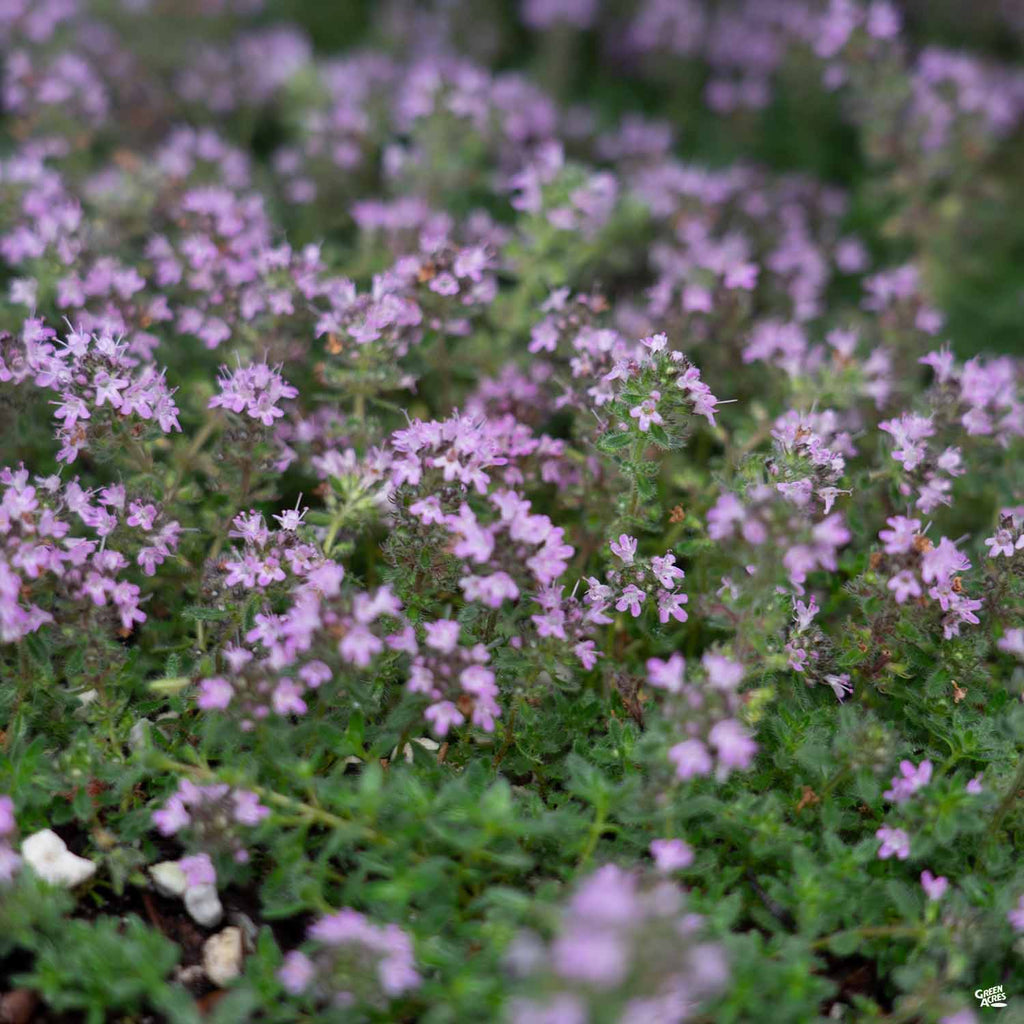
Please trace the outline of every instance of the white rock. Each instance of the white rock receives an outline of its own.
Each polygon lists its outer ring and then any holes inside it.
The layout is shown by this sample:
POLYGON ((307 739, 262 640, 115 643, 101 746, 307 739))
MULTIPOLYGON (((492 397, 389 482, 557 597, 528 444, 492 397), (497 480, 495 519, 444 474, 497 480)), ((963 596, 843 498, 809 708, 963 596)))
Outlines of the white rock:
POLYGON ((51 884, 65 888, 73 888, 92 877, 96 871, 96 864, 92 861, 78 856, 70 852, 62 839, 50 829, 44 829, 24 839, 21 845, 21 854, 25 862, 38 876, 51 884))
POLYGON ((160 894, 169 897, 183 898, 188 888, 187 876, 176 861, 165 861, 153 865, 148 869, 155 887, 160 894))
POLYGON ((208 939, 203 948, 203 968, 210 981, 219 987, 223 987, 241 973, 243 950, 242 933, 240 928, 231 926, 208 939))
POLYGON ((219 923, 223 913, 216 886, 212 884, 202 884, 188 887, 184 895, 184 901, 187 912, 197 923, 205 927, 212 927, 219 923))

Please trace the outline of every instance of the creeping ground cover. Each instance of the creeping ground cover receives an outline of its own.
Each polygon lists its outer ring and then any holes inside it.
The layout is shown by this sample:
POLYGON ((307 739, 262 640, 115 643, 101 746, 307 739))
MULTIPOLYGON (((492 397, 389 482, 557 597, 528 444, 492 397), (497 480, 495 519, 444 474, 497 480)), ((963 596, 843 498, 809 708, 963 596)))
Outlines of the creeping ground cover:
POLYGON ((0 1022, 492 1024, 872 1021, 951 1024, 1024 1017, 1024 359, 1024 19, 1017 4, 855 0, 338 0, 0 0, 0 1022))

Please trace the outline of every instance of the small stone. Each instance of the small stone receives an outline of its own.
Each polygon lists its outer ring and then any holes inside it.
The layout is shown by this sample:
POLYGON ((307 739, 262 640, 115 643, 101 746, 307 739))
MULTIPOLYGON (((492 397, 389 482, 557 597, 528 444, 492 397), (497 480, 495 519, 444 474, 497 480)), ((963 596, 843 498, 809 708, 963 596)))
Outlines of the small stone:
POLYGON ((10 990, 0 998, 0 1024, 28 1024, 32 1020, 39 1001, 38 995, 30 989, 24 988, 10 990))
POLYGON ((187 912, 196 922, 204 927, 212 927, 218 924, 222 917, 223 912, 215 884, 201 884, 186 888, 184 896, 184 901, 187 912))
POLYGON ((231 924, 236 926, 242 931, 244 942, 244 948, 248 951, 252 951, 255 947, 256 942, 258 935, 258 930, 255 924, 249 916, 241 912, 233 912, 228 915, 228 919, 231 924))
POLYGON ((240 974, 243 955, 242 933, 240 928, 231 926, 208 939, 203 948, 203 967, 207 976, 211 982, 219 987, 223 987, 240 974))
POLYGON ((187 878, 177 861, 165 861, 153 865, 148 869, 155 888, 162 896, 177 898, 182 898, 188 888, 187 878))
POLYGON ((196 993, 205 989, 206 975, 201 965, 194 964, 187 966, 180 966, 175 970, 174 977, 175 982, 196 993))
POLYGON ((70 889, 75 887, 92 877, 96 871, 96 864, 92 861, 78 856, 70 852, 62 839, 50 829, 44 829, 26 838, 21 845, 21 854, 24 861, 39 877, 53 885, 70 889))

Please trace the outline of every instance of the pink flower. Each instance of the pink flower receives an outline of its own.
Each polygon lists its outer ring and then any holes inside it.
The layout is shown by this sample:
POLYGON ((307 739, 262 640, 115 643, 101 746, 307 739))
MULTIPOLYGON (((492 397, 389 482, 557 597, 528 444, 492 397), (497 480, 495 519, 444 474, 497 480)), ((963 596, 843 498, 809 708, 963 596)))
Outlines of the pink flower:
POLYGON ((1024 894, 1018 900, 1016 907, 1010 910, 1007 914, 1007 918, 1016 932, 1024 932, 1024 894))
POLYGON ((0 839, 13 833, 16 827, 16 822, 14 812, 14 805, 11 796, 0 796, 0 839))
POLYGON ((247 790, 234 790, 232 796, 234 803, 234 818, 237 823, 247 825, 256 825, 270 814, 270 809, 260 804, 256 794, 247 790))
POLYGON ((237 414, 243 413, 269 427, 284 414, 276 402, 297 397, 299 391, 284 380, 280 373, 280 367, 272 368, 265 363, 254 363, 246 367, 241 366, 230 372, 226 366, 221 366, 221 376, 218 381, 221 393, 208 400, 209 408, 223 407, 237 414))
POLYGON ((221 677, 213 677, 201 680, 200 685, 200 694, 197 701, 198 707, 204 710, 223 710, 229 706, 234 695, 233 685, 227 680, 221 677))
POLYGON ((720 767, 744 769, 749 766, 758 748, 743 726, 732 718, 715 723, 708 735, 709 744, 716 749, 720 767))
POLYGON ((1024 661, 1024 628, 1017 628, 1007 629, 1002 637, 997 640, 996 645, 998 649, 1011 654, 1024 661))
POLYGON ((630 410, 630 416, 638 420, 639 427, 643 431, 648 431, 652 423, 656 425, 664 424, 664 419, 657 410, 657 404, 662 396, 658 390, 652 390, 648 398, 630 410))
POLYGON ((514 600, 519 597, 520 591, 513 579, 505 571, 500 571, 487 576, 468 576, 460 580, 460 587, 463 591, 467 600, 477 600, 491 608, 500 608, 505 600, 514 600))
POLYGON ((201 853, 196 855, 183 858, 178 861, 178 865, 185 875, 189 887, 216 883, 216 872, 208 854, 201 853))
POLYGON ((682 780, 686 780, 695 776, 708 774, 711 770, 713 765, 711 756, 703 742, 697 739, 690 739, 675 745, 668 752, 668 758, 675 765, 677 777, 682 780))
POLYGON ((837 674, 825 674, 825 681, 832 689, 837 699, 842 702, 846 696, 854 690, 848 673, 837 674))
POLYGON ((925 552, 922 556, 922 576, 925 582, 934 582, 947 580, 956 573, 965 572, 971 568, 971 563, 967 556, 958 550, 954 542, 943 536, 938 545, 925 552))
POLYGON ((172 796, 164 806, 153 813, 152 818, 154 823, 162 835, 169 836, 174 834, 191 823, 191 818, 180 796, 172 796))
POLYGON ((380 653, 384 648, 383 642, 362 624, 355 624, 339 643, 338 648, 339 652, 344 659, 361 668, 367 667, 375 655, 380 653))
POLYGON ((585 670, 589 671, 596 665, 598 658, 602 656, 596 649, 594 641, 588 640, 579 643, 573 648, 575 656, 579 659, 585 670))
POLYGON ((649 658, 646 664, 647 670, 647 679, 651 686, 673 693, 678 693, 682 688, 685 670, 685 659, 679 653, 673 653, 667 661, 656 658, 649 658))
POLYGON ((906 803, 912 795, 925 786, 931 779, 933 768, 932 763, 926 759, 917 766, 907 760, 902 760, 899 766, 900 774, 891 779, 891 788, 882 795, 893 803, 900 804, 906 803))
POLYGON ((879 531, 879 537, 884 543, 884 549, 887 554, 901 554, 911 551, 915 537, 919 531, 921 525, 920 520, 899 516, 887 518, 886 522, 891 529, 879 531))
POLYGON ((425 718, 431 722, 436 735, 444 737, 452 726, 459 726, 466 720, 452 701, 442 701, 428 707, 424 713, 425 718))
POLYGON ((685 571, 675 566, 675 555, 670 552, 661 557, 656 556, 651 559, 651 568, 660 585, 668 590, 673 589, 676 580, 682 580, 685 576, 685 571))
POLYGON ((12 848, 8 843, 0 841, 0 883, 6 884, 11 882, 19 869, 22 862, 20 857, 12 848))
POLYGON ((460 627, 458 621, 448 620, 437 620, 437 621, 424 624, 427 646, 446 654, 453 652, 457 646, 460 627))
POLYGON ((646 598, 646 593, 633 584, 630 584, 624 589, 615 606, 618 611, 623 612, 628 608, 633 617, 637 617, 641 614, 642 606, 646 598))
POLYGON ((281 678, 273 690, 272 701, 275 712, 280 715, 287 715, 291 714, 302 715, 307 711, 307 705, 301 696, 303 691, 302 687, 289 678, 281 678))
POLYGON ((299 950, 293 950, 286 955, 282 964, 278 971, 277 976, 285 990, 293 995, 299 995, 307 988, 315 975, 315 968, 311 960, 299 950))
POLYGON ((801 632, 807 629, 820 610, 816 602, 816 598, 812 595, 810 601, 806 604, 798 599, 794 600, 794 618, 797 631, 801 632))
POLYGON ((784 651, 788 656, 788 665, 791 670, 798 672, 805 672, 808 654, 807 650, 790 642, 784 646, 784 651))
POLYGON ((713 540, 722 540, 732 535, 736 524, 742 523, 746 515, 745 507, 735 495, 728 493, 722 493, 707 513, 708 533, 713 540))
POLYGON ((922 589, 913 571, 906 569, 900 571, 887 582, 887 589, 893 591, 897 604, 904 604, 909 598, 921 596, 922 589))
POLYGON ((613 554, 620 558, 627 565, 632 564, 637 550, 638 543, 636 539, 627 535, 621 534, 617 541, 610 542, 610 548, 613 554))
POLYGON ((736 690, 743 678, 745 669, 742 663, 731 659, 713 651, 708 651, 702 657, 702 664, 707 674, 708 685, 715 689, 725 692, 731 692, 736 690))
POLYGON ((901 829, 883 826, 876 831, 875 836, 882 842, 877 854, 880 859, 887 859, 893 856, 900 860, 906 860, 910 852, 909 838, 906 832, 901 829))
POLYGON ((323 661, 315 660, 306 664, 299 670, 298 674, 310 689, 316 689, 331 678, 331 670, 323 661))
POLYGON ((989 547, 989 556, 993 558, 1001 554, 1008 558, 1013 556, 1016 549, 1024 548, 1024 534, 1015 540, 1012 533, 1009 529, 1002 528, 995 531, 994 535, 985 539, 984 543, 989 547))
POLYGON ((694 857, 692 849, 682 839, 655 839, 650 844, 650 851, 659 871, 667 873, 682 869, 693 863, 694 857))
POLYGON ((678 592, 671 592, 662 590, 659 594, 658 602, 659 620, 662 624, 666 624, 670 618, 682 623, 688 621, 688 612, 681 606, 689 602, 688 594, 678 592))
POLYGON ((945 893, 948 887, 948 879, 944 876, 935 877, 929 870, 925 870, 921 873, 920 880, 921 884, 929 900, 934 901, 940 900, 945 893))

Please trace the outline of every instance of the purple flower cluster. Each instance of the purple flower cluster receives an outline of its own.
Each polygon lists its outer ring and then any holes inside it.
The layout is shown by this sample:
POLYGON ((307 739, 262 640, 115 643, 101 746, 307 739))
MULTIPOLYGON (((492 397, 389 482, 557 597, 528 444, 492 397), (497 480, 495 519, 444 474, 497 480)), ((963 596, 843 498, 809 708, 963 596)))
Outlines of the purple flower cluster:
POLYGON ((943 536, 937 546, 920 532, 921 520, 896 515, 887 520, 889 529, 880 531, 879 537, 884 543, 885 565, 892 574, 885 585, 900 605, 913 598, 924 605, 929 597, 938 604, 943 613, 941 623, 946 640, 958 634, 963 623, 977 625, 980 621, 975 613, 982 608, 983 602, 964 594, 961 575, 971 569, 971 560, 958 549, 956 543, 943 536))
MULTIPOLYGON (((248 862, 249 856, 238 826, 253 827, 269 816, 270 810, 261 804, 258 796, 249 790, 234 788, 224 784, 197 785, 187 779, 179 779, 177 788, 161 808, 151 814, 153 823, 164 837, 187 832, 195 843, 207 850, 222 850, 229 853, 237 863, 248 862)), ((186 872, 191 871, 197 875, 208 874, 207 861, 192 857, 186 872)))
POLYGON ((647 682, 653 687, 669 694, 665 713, 670 721, 677 720, 687 737, 669 748, 667 755, 679 781, 713 773, 721 781, 733 771, 749 768, 758 747, 746 728, 737 718, 740 706, 739 687, 745 674, 744 665, 721 653, 710 651, 702 657, 702 678, 694 681, 688 680, 685 659, 677 652, 668 659, 650 658, 647 662, 647 682))
POLYGON ((4 489, 0 501, 0 639, 6 642, 18 640, 61 615, 106 623, 111 613, 123 636, 148 617, 139 607, 143 597, 139 585, 125 577, 134 562, 146 576, 152 576, 178 547, 180 527, 176 520, 169 520, 157 505, 142 498, 130 498, 121 484, 85 491, 76 478, 64 482, 57 476, 31 478, 23 465, 16 470, 6 467, 0 470, 0 485, 4 489))
POLYGON ((933 767, 931 762, 926 759, 916 766, 907 760, 900 761, 900 774, 892 778, 890 790, 886 791, 882 796, 896 804, 904 804, 931 780, 933 767))
POLYGON ((108 335, 90 335, 80 331, 70 331, 63 342, 55 342, 56 333, 38 320, 26 320, 19 341, 10 340, 6 348, 0 348, 0 383, 11 382, 18 385, 26 381, 56 393, 54 417, 58 422, 56 437, 61 446, 57 459, 73 463, 81 450, 97 440, 118 440, 127 437, 136 443, 146 432, 146 424, 154 424, 163 433, 180 430, 178 410, 164 376, 151 365, 139 365, 139 360, 131 355, 126 344, 108 335))
POLYGON ((724 949, 714 943, 700 941, 702 917, 686 911, 683 891, 665 879, 649 883, 611 863, 581 881, 565 907, 559 931, 547 950, 523 936, 512 956, 545 994, 517 999, 512 1008, 512 1020, 519 1024, 542 1024, 549 1021, 585 1024, 597 1007, 616 1007, 616 1020, 635 1022, 654 1020, 675 1024, 691 1019, 703 1001, 722 988, 729 975, 724 949))
POLYGON ((222 407, 236 414, 244 414, 268 427, 285 414, 277 403, 298 397, 298 390, 283 379, 278 368, 271 368, 265 363, 255 363, 246 367, 240 366, 233 371, 223 368, 218 383, 220 393, 209 400, 209 408, 222 407))
POLYGON ((459 645, 459 624, 452 620, 444 619, 423 624, 426 637, 424 647, 413 657, 407 687, 410 692, 427 695, 434 702, 425 710, 425 716, 438 736, 444 736, 452 726, 457 726, 465 720, 464 710, 470 711, 473 723, 487 732, 493 731, 495 718, 502 713, 495 699, 498 694, 494 672, 486 666, 491 656, 481 643, 467 649, 459 645))
MULTIPOLYGON (((609 864, 576 887, 550 943, 517 948, 524 979, 516 1022, 685 1021, 726 984, 725 957, 669 879, 695 863, 672 802, 731 795, 756 761, 759 779, 809 773, 819 728, 782 730, 774 702, 838 721, 832 753, 847 760, 819 796, 807 785, 797 815, 905 755, 884 794, 899 822, 875 818, 857 848, 893 878, 927 850, 945 780, 923 731, 896 751, 887 738, 919 713, 894 713, 849 755, 882 701, 931 702, 936 679, 960 678, 943 713, 968 729, 996 675, 1023 663, 1024 507, 1020 503, 1024 368, 1014 356, 954 358, 938 278, 965 217, 999 202, 999 148, 1024 121, 1024 78, 1019 69, 925 45, 889 0, 524 0, 514 5, 552 94, 508 66, 501 33, 475 31, 488 5, 368 4, 375 49, 328 56, 260 0, 191 0, 184 20, 153 0, 0 1, 5 154, 0 163, 0 252, 7 302, 0 310, 0 425, 10 448, 0 480, 0 659, 15 672, 19 717, 37 713, 36 650, 52 684, 89 698, 76 713, 114 752, 127 749, 135 694, 174 695, 160 730, 202 755, 151 816, 154 829, 181 838, 188 885, 205 886, 258 840, 271 862, 298 829, 321 866, 370 853, 346 848, 327 775, 347 770, 372 784, 381 754, 427 730, 444 743, 434 774, 468 781, 479 758, 523 784, 507 789, 516 814, 562 814, 582 793, 546 762, 610 751, 663 823, 632 846, 650 851, 650 878, 609 864), (652 98, 701 93, 715 128, 752 139, 780 81, 822 82, 823 116, 846 118, 860 154, 849 193, 806 174, 683 159, 675 108, 609 121, 601 104, 560 102, 574 46, 599 56, 652 98), (569 709, 586 734, 566 736, 554 718, 569 709), (295 736, 295 759, 265 760, 295 736), (535 782, 545 795, 534 809, 523 795, 535 782), (941 665, 921 691, 924 658, 941 665)), ((412 935, 432 918, 410 892, 407 932, 346 909, 317 920, 277 974, 283 989, 330 1015, 377 1013, 420 986, 412 935)), ((609 854, 625 823, 617 783, 563 870, 609 854)), ((14 803, 0 796, 0 883, 16 873, 14 803)), ((950 879, 923 870, 918 904, 946 899, 950 879)), ((928 929, 956 913, 965 891, 924 911, 928 929)), ((387 801, 410 776, 385 757, 387 801)), ((365 834, 388 855, 404 838, 383 828, 365 834)), ((489 899, 471 878, 458 912, 489 899)), ((451 958, 423 950, 445 984, 451 958)), ((299 896, 322 913, 330 891, 299 896)), ((513 877, 519 856, 487 863, 513 877)), ((1024 902, 1007 919, 1024 931, 1024 902)), ((250 875, 265 884, 262 852, 250 875)))
POLYGON ((288 953, 277 975, 285 990, 294 995, 309 994, 339 1011, 357 1004, 382 1005, 421 984, 421 978, 416 969, 413 945, 409 935, 394 924, 379 926, 355 910, 346 908, 318 919, 306 929, 310 952, 295 950, 288 953))
POLYGON ((595 614, 612 605, 620 613, 629 613, 634 619, 641 615, 650 595, 657 607, 659 621, 663 626, 671 621, 685 623, 689 616, 683 605, 688 604, 688 595, 679 589, 686 573, 675 564, 676 558, 672 552, 650 558, 637 557, 638 543, 636 538, 622 533, 618 539, 610 542, 609 547, 619 564, 607 572, 604 583, 592 576, 587 580, 588 588, 585 600, 595 614))

